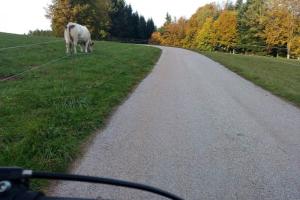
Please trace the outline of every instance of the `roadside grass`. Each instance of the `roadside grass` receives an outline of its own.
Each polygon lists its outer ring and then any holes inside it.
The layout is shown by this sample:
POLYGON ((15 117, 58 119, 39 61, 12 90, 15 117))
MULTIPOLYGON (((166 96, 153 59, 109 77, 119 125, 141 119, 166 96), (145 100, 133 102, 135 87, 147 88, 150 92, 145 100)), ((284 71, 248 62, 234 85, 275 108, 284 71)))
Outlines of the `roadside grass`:
POLYGON ((223 65, 234 72, 249 80, 274 94, 279 96, 291 102, 300 107, 300 62, 296 60, 290 60, 279 58, 257 56, 235 55, 226 53, 214 52, 199 52, 202 54, 223 65))
MULTIPOLYGON (((61 172, 66 171, 69 165, 80 153, 80 147, 89 137, 92 133, 104 126, 105 121, 114 108, 122 102, 132 90, 152 69, 161 54, 161 50, 156 48, 137 45, 108 42, 96 42, 93 54, 70 56, 57 62, 46 65, 24 74, 15 79, 0 82, 0 166, 19 166, 39 170, 57 171, 61 172)), ((65 56, 64 42, 60 42, 28 48, 12 49, 0 53, 0 77, 17 74, 31 67, 45 63, 52 59, 65 56)), ((48 38, 48 40, 57 40, 57 38, 48 38)))

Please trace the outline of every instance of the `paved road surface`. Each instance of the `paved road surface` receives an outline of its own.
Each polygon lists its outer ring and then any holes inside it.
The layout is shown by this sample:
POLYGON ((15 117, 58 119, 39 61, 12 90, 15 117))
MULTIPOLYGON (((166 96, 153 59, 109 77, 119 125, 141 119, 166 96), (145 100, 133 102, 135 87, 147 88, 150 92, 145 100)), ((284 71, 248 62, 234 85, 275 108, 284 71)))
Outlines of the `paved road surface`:
MULTIPOLYGON (((195 200, 206 199, 266 199, 270 200, 289 199, 300 199, 300 110, 254 85, 207 58, 191 51, 164 47, 162 57, 153 71, 140 85, 127 101, 119 108, 112 118, 106 129, 98 134, 84 157, 75 169, 74 173, 118 178, 150 184, 175 193, 187 199, 195 200)), ((131 190, 84 184, 62 183, 56 189, 55 193, 62 195, 98 197, 125 200, 143 199, 148 200, 164 199, 144 192, 135 192, 131 190)))

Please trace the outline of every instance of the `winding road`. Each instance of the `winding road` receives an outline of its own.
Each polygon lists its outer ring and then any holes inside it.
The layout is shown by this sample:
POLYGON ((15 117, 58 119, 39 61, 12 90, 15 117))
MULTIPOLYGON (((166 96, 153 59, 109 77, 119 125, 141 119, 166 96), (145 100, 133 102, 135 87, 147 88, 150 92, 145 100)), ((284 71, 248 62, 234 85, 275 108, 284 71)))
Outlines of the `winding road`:
MULTIPOLYGON (((118 109, 112 117, 106 128, 97 135, 83 157, 75 166, 73 173, 96 176, 110 177, 149 184, 174 193, 188 200, 212 199, 233 200, 231 199, 256 200, 266 199, 271 200, 300 200, 300 110, 294 106, 258 87, 215 62, 199 54, 187 50, 165 47, 161 47, 163 51, 162 56, 153 71, 118 109)), ((101 197, 109 199, 124 200, 150 200, 165 199, 148 193, 113 187, 74 183, 68 183, 62 182, 55 188, 54 195, 61 195, 77 197, 101 197)))

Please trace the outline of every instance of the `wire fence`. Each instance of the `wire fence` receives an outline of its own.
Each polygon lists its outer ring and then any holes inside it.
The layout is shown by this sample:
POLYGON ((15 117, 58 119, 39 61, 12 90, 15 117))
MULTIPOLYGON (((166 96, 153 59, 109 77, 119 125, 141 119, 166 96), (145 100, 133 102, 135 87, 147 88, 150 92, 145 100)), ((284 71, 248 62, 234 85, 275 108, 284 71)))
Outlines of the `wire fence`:
MULTIPOLYGON (((63 60, 64 59, 71 57, 72 57, 72 54, 70 54, 57 58, 53 59, 47 62, 31 68, 27 70, 25 70, 21 72, 7 77, 1 78, 0 77, 0 82, 3 82, 15 79, 18 77, 20 77, 22 75, 33 71, 46 66, 51 64, 56 63, 63 60)), ((76 55, 80 56, 85 55, 89 55, 91 54, 81 53, 77 53, 76 55)), ((106 55, 108 56, 114 59, 115 60, 119 60, 115 57, 117 56, 110 55, 106 55)), ((36 43, 38 44, 34 44, 34 45, 38 45, 42 43, 36 43)), ((52 42, 47 42, 50 43, 52 42)), ((54 43, 53 41, 52 43, 54 43)), ((15 48, 17 48, 16 46, 15 48)), ((126 49, 128 49, 127 47, 126 49)))
MULTIPOLYGON (((68 57, 67 55, 62 57, 54 59, 53 59, 47 62, 37 66, 31 68, 27 70, 25 70, 21 72, 7 77, 1 78, 0 77, 0 82, 2 82, 14 79, 24 74, 42 67, 50 64, 55 63, 59 61, 68 57)), ((24 48, 35 46, 37 46, 45 44, 51 44, 61 42, 64 40, 56 40, 54 41, 48 42, 44 42, 31 44, 15 46, 0 48, 0 52, 3 51, 9 50, 13 49, 24 48)))
POLYGON ((8 47, 0 48, 0 51, 4 51, 12 49, 23 48, 29 47, 42 45, 44 44, 48 44, 61 42, 64 40, 55 40, 57 41, 45 42, 32 44, 24 45, 16 46, 8 47))
POLYGON ((237 45, 236 46, 236 47, 241 48, 257 47, 257 48, 272 49, 287 50, 287 47, 279 47, 273 46, 275 47, 271 46, 262 45, 246 44, 239 44, 237 45))
MULTIPOLYGON (((53 96, 49 97, 47 96, 43 96, 41 97, 46 97, 52 100, 53 101, 66 101, 66 102, 75 100, 73 101, 83 100, 87 98, 84 94, 87 94, 87 89, 83 89, 79 91, 71 91, 66 94, 62 94, 58 96, 53 96)), ((31 69, 27 70, 24 71, 15 75, 8 77, 4 79, 0 80, 0 83, 6 81, 10 81, 8 80, 14 79, 24 74, 40 68, 47 65, 60 62, 61 61, 68 58, 77 58, 80 56, 89 56, 94 54, 78 53, 76 56, 68 55, 61 57, 57 59, 54 59, 46 63, 40 65, 31 69)), ((117 58, 120 57, 116 54, 106 53, 106 49, 107 50, 114 48, 115 47, 106 47, 101 49, 104 52, 99 55, 104 56, 110 58, 112 61, 122 63, 127 63, 132 65, 137 66, 137 64, 133 63, 129 60, 124 61, 124 60, 117 58)), ((99 89, 106 83, 104 82, 98 85, 90 85, 89 88, 94 90, 99 89)), ((123 51, 127 51, 130 49, 135 47, 127 47, 123 49, 125 50, 123 51)), ((109 81, 113 78, 109 78, 109 79, 105 81, 109 81)), ((31 90, 33 89, 27 88, 27 90, 31 90)))
POLYGON ((51 64, 58 62, 68 57, 68 55, 62 57, 55 59, 54 59, 42 64, 31 68, 20 73, 10 76, 0 79, 0 82, 2 82, 14 79, 24 74, 40 68, 45 66, 51 64))

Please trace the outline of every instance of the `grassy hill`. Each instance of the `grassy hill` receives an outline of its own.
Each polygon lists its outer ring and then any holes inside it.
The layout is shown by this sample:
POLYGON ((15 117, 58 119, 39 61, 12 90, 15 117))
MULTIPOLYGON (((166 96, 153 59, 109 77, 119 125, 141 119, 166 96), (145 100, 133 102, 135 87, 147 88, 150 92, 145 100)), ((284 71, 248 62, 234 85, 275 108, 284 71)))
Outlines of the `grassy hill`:
POLYGON ((266 57, 260 56, 254 56, 236 55, 224 53, 216 52, 200 52, 204 55, 216 61, 225 66, 229 69, 233 71, 274 94, 279 96, 285 99, 290 101, 296 105, 300 107, 300 62, 297 60, 289 60, 281 58, 266 57))
POLYGON ((65 57, 65 47, 63 39, 42 37, 32 37, 0 33, 0 146, 1 150, 0 157, 0 166, 20 166, 34 169, 56 171, 65 171, 71 162, 80 151, 80 147, 88 138, 94 132, 103 126, 107 118, 114 108, 118 105, 127 97, 129 92, 147 75, 159 58, 161 51, 156 48, 137 45, 106 42, 96 42, 94 52, 88 55, 84 54, 65 57), (35 44, 45 42, 54 42, 45 44, 15 48, 10 47, 35 44), (23 74, 4 81, 6 77, 14 76, 19 73, 23 74), (34 70, 23 73, 25 70, 34 70))

